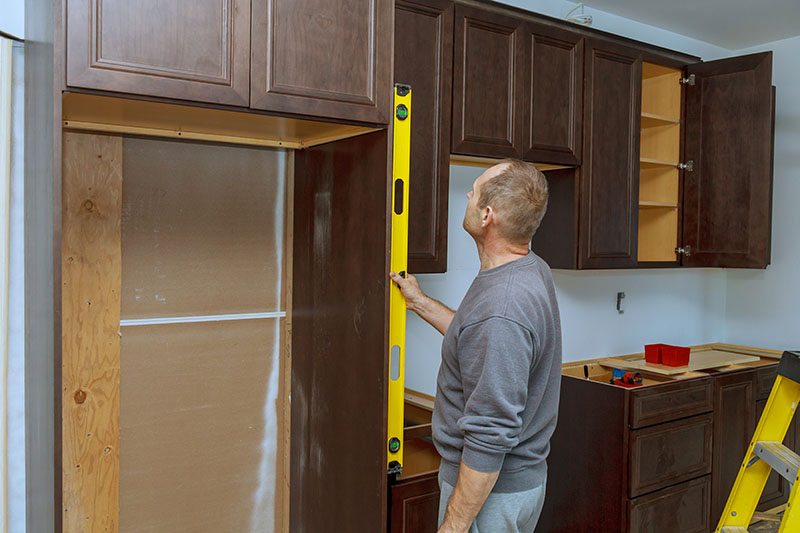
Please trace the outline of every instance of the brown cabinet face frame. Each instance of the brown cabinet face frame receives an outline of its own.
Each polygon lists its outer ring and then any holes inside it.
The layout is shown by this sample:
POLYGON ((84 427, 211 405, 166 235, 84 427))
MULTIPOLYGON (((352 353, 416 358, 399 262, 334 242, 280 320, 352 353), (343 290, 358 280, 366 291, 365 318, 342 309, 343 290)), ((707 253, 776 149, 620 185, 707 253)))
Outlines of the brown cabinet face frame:
POLYGON ((246 107, 249 103, 250 63, 250 0, 221 0, 217 2, 196 2, 191 0, 130 2, 126 0, 70 0, 66 6, 67 33, 67 86, 246 107))
POLYGON ((323 0, 252 0, 251 77, 250 104, 252 108, 282 113, 307 115, 351 121, 386 124, 391 116, 392 38, 393 2, 389 0, 341 0, 334 2, 323 0))

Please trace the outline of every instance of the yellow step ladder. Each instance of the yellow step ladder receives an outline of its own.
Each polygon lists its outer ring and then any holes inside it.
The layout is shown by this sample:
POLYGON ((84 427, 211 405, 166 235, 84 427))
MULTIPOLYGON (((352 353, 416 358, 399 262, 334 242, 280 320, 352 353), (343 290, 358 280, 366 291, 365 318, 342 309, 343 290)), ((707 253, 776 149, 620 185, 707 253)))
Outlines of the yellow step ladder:
MULTIPOLYGON (((404 277, 407 269, 408 245, 408 224, 411 118, 411 86, 396 83, 394 91, 392 212, 391 217, 391 250, 390 269, 404 277)), ((404 397, 404 371, 406 320, 406 301, 397 285, 391 282, 389 312, 389 365, 387 427, 387 469, 389 474, 402 473, 403 459, 404 397)))
POLYGON ((778 366, 776 380, 716 530, 717 533, 746 533, 768 478, 773 470, 787 480, 792 487, 785 512, 781 520, 779 533, 800 532, 800 505, 798 475, 800 468, 800 456, 782 444, 783 440, 800 401, 800 352, 785 351, 778 366))

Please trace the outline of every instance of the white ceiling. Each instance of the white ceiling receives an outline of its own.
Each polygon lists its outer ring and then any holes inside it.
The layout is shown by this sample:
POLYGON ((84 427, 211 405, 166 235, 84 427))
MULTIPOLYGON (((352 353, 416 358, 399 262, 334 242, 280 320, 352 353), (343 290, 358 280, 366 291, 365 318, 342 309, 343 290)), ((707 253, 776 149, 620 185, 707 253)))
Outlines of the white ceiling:
POLYGON ((731 50, 736 50, 800 35, 800 0, 583 0, 586 6, 687 36, 731 50))

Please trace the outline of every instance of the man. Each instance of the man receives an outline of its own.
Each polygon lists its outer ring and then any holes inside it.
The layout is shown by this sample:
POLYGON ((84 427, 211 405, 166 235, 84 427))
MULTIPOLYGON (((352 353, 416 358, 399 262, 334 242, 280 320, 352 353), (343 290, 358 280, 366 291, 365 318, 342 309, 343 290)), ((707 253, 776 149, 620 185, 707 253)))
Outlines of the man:
POLYGON ((456 312, 425 295, 412 275, 405 279, 392 272, 390 276, 407 298, 407 306, 444 335, 433 421, 433 440, 442 459, 439 475, 441 491, 439 519, 440 533, 533 532, 544 502, 549 442, 556 423, 561 367, 561 341, 560 320, 551 273, 546 263, 529 250, 529 244, 545 212, 547 203, 547 183, 541 172, 521 161, 505 160, 487 170, 474 182, 462 225, 474 239, 480 260, 480 271, 456 312))

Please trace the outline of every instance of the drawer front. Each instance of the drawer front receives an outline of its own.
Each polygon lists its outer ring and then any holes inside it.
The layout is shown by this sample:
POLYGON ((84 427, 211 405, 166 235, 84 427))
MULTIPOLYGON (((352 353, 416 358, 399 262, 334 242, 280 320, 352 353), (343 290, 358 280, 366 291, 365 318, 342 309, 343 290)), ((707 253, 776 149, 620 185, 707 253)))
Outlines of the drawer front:
POLYGON ((630 426, 634 429, 713 411, 713 382, 711 377, 700 378, 635 390, 631 391, 630 426))
POLYGON ((712 449, 713 421, 711 413, 677 421, 630 432, 629 497, 635 497, 681 482, 710 473, 712 462, 712 449))
POLYGON ((635 533, 707 533, 710 529, 710 491, 711 485, 709 475, 685 483, 664 489, 648 495, 633 499, 628 501, 628 514, 629 524, 628 531, 635 533))
POLYGON ((777 365, 770 365, 761 368, 757 371, 757 378, 756 400, 764 400, 768 398, 774 384, 777 374, 777 365))

